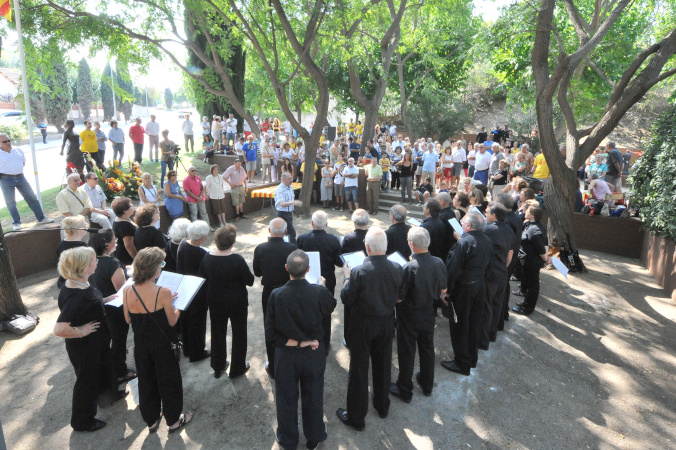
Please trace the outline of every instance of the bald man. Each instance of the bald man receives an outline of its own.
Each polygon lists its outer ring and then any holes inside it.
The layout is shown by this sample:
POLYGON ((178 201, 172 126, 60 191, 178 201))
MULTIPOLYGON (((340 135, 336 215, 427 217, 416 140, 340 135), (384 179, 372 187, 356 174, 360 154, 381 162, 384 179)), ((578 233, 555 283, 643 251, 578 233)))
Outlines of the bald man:
MULTIPOLYGON (((267 307, 269 296, 273 290, 286 284, 289 279, 289 274, 285 267, 287 257, 298 247, 294 244, 284 242, 283 238, 287 231, 287 224, 284 219, 277 217, 270 221, 268 229, 270 234, 267 242, 258 245, 254 251, 253 268, 254 274, 258 277, 262 277, 261 282, 263 286, 262 299, 262 304, 264 319, 267 313, 267 307)), ((266 342, 266 351, 268 360, 265 364, 265 369, 270 377, 274 379, 274 356, 275 346, 266 342)))

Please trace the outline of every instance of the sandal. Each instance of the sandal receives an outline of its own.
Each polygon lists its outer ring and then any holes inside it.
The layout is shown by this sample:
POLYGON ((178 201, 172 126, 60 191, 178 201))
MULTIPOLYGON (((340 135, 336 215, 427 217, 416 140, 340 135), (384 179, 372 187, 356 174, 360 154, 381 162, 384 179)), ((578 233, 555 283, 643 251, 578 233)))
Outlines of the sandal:
POLYGON ((188 413, 182 414, 181 413, 180 418, 177 426, 174 428, 167 427, 169 433, 173 433, 180 429, 186 425, 191 421, 193 417, 193 413, 190 411, 186 412, 188 413))
POLYGON ((126 375, 118 378, 117 380, 118 384, 124 383, 133 379, 137 378, 137 373, 132 371, 128 371, 126 375))
POLYGON ((159 416, 157 420, 153 426, 150 426, 148 427, 149 433, 156 433, 159 428, 161 420, 163 416, 163 412, 161 411, 159 416))

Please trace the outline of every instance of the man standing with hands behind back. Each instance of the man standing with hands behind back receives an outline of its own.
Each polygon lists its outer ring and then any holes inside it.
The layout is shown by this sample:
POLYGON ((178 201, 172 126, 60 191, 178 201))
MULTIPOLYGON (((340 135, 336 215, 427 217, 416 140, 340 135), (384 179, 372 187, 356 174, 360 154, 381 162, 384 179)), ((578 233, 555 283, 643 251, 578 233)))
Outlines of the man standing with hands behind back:
POLYGON ((151 163, 154 161, 159 163, 159 141, 160 127, 159 123, 155 121, 156 117, 155 115, 150 115, 150 121, 146 124, 145 131, 148 136, 149 148, 149 158, 151 163), (153 160, 153 146, 155 150, 155 157, 153 160))
POLYGON ((134 149, 134 160, 140 164, 142 161, 142 156, 144 141, 144 137, 145 131, 141 123, 141 119, 137 117, 135 120, 135 124, 129 128, 129 136, 133 143, 134 149))

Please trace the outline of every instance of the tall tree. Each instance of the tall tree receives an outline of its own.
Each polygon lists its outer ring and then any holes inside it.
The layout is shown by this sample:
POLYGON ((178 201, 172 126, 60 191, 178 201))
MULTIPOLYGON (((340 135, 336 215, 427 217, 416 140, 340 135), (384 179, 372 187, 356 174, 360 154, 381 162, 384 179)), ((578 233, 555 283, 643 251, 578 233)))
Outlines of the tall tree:
POLYGON ((103 109, 104 120, 109 120, 113 117, 114 113, 113 98, 113 89, 111 85, 112 80, 111 76, 111 66, 109 61, 105 67, 101 75, 101 81, 100 86, 101 98, 103 109))
POLYGON ((536 108, 541 147, 551 172, 551 177, 545 184, 545 201, 549 215, 550 230, 579 268, 585 267, 577 256, 577 246, 572 225, 572 213, 579 186, 576 171, 615 127, 630 107, 640 101, 649 89, 676 74, 673 57, 676 52, 676 30, 672 21, 665 29, 653 28, 633 45, 630 53, 613 61, 615 66, 622 64, 619 78, 613 79, 595 63, 603 51, 615 43, 607 39, 620 18, 643 13, 647 3, 621 0, 611 3, 595 0, 594 8, 582 9, 571 0, 564 0, 560 5, 554 0, 541 0, 537 13, 534 44, 532 54, 532 69, 536 90, 536 108), (574 81, 577 69, 584 61, 599 77, 607 79, 607 85, 612 87, 599 118, 582 127, 574 107, 577 91, 574 81), (560 109, 565 124, 566 158, 561 157, 555 131, 554 104, 560 109), (577 42, 571 46, 565 40, 562 31, 566 25, 574 32, 577 42), (592 34, 592 24, 596 20, 599 25, 592 34))
POLYGON ((167 109, 171 109, 171 108, 173 104, 173 94, 170 88, 168 86, 165 90, 164 94, 165 104, 167 109))
POLYGON ((63 126, 70 110, 72 105, 72 90, 68 81, 67 70, 61 52, 54 56, 55 59, 50 72, 46 77, 45 83, 48 89, 43 95, 43 100, 46 117, 49 123, 55 126, 59 132, 63 132, 63 126))
POLYGON ((118 112, 122 112, 128 122, 131 118, 131 115, 133 103, 136 99, 134 95, 134 86, 126 63, 118 61, 115 73, 115 98, 118 112))
POLYGON ((93 89, 90 69, 86 59, 82 58, 79 63, 77 83, 78 98, 81 109, 85 119, 90 118, 91 115, 92 105, 94 101, 94 93, 93 89))

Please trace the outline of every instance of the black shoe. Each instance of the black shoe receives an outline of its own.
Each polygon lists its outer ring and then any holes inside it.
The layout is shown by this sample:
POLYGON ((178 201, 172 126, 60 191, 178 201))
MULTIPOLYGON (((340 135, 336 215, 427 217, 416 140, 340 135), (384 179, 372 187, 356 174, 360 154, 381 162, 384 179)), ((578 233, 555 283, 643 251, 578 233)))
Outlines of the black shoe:
POLYGON ((358 424, 353 424, 353 423, 349 421, 348 412, 344 409, 339 407, 336 411, 336 415, 340 421, 344 424, 353 428, 358 431, 362 431, 366 428, 364 423, 358 424))
POLYGON ((306 448, 311 450, 316 449, 321 442, 315 442, 307 441, 306 446, 306 448))
POLYGON ((411 398, 407 398, 403 396, 398 387, 396 383, 391 383, 390 389, 389 390, 390 394, 406 403, 411 403, 411 398))
POLYGON ((463 369, 459 367, 455 361, 441 361, 441 366, 445 368, 450 371, 461 374, 461 375, 468 376, 470 375, 470 370, 468 369, 463 369))
POLYGON ((415 377, 417 382, 421 388, 425 396, 429 397, 432 395, 432 391, 430 390, 426 390, 423 386, 421 382, 421 374, 422 373, 418 372, 415 377))
POLYGON ((502 323, 498 325, 497 330, 500 331, 504 331, 504 323, 502 323))
POLYGON ((479 343, 478 348, 482 350, 487 351, 489 350, 489 345, 487 344, 480 344, 479 343))
POLYGON ((211 351, 209 350, 205 350, 201 356, 197 358, 190 358, 190 362, 198 362, 208 358, 211 356, 211 351))
POLYGON ((232 379, 239 377, 243 375, 250 370, 250 363, 248 362, 245 363, 245 368, 241 373, 235 374, 230 373, 229 377, 232 379))
POLYGON ((506 312, 505 314, 504 321, 509 321, 509 312, 506 312))
POLYGON ((522 306, 518 306, 513 308, 512 307, 512 311, 517 314, 528 316, 531 314, 532 314, 533 310, 526 309, 526 308, 522 306))
POLYGON ((490 337, 489 338, 491 342, 496 342, 497 336, 498 335, 490 335, 490 337))
POLYGON ((265 370, 270 378, 272 379, 276 378, 274 376, 274 372, 269 366, 269 361, 266 361, 264 366, 265 370))
POLYGON ((98 419, 94 419, 94 424, 88 428, 87 429, 77 430, 75 431, 89 432, 93 432, 98 430, 106 426, 106 422, 102 420, 98 419))

